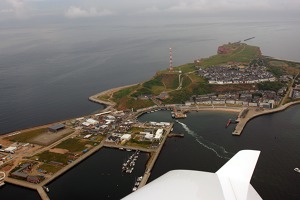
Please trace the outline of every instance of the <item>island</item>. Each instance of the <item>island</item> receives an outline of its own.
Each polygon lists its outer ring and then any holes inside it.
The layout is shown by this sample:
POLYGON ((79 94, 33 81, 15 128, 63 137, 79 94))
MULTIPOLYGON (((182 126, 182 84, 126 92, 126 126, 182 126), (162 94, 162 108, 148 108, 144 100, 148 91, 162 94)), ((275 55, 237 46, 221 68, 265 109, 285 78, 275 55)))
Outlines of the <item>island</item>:
POLYGON ((47 195, 48 189, 47 184, 102 148, 115 148, 121 151, 132 151, 132 155, 119 167, 125 173, 132 173, 136 161, 141 151, 149 154, 144 175, 138 179, 133 188, 133 192, 146 184, 156 160, 168 137, 183 137, 183 134, 172 132, 173 122, 139 122, 137 119, 140 115, 161 110, 169 110, 173 118, 183 118, 187 117, 186 113, 191 111, 212 110, 219 110, 239 113, 237 119, 230 119, 227 124, 236 123, 236 127, 232 134, 240 135, 247 122, 255 117, 283 110, 289 106, 300 102, 300 80, 299 76, 300 68, 300 63, 282 60, 262 55, 260 48, 239 42, 225 44, 217 48, 217 55, 202 59, 197 59, 190 63, 157 72, 151 79, 141 83, 125 86, 104 91, 89 98, 91 101, 106 105, 105 109, 98 113, 9 133, 0 137, 0 175, 0 186, 6 182, 33 189, 38 191, 42 199, 49 199, 47 195))

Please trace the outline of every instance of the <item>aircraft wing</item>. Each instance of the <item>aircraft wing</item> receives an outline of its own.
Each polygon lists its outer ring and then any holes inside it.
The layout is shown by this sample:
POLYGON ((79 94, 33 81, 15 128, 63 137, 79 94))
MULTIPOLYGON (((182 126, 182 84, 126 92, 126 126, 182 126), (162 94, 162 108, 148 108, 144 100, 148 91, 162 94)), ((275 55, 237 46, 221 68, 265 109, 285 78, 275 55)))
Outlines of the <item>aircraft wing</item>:
POLYGON ((244 150, 239 152, 215 173, 189 170, 174 170, 167 173, 156 179, 143 187, 123 198, 125 200, 141 200, 139 199, 147 200, 162 199, 183 200, 181 199, 196 200, 260 200, 262 199, 251 185, 250 180, 256 164, 260 152, 252 150, 244 150))

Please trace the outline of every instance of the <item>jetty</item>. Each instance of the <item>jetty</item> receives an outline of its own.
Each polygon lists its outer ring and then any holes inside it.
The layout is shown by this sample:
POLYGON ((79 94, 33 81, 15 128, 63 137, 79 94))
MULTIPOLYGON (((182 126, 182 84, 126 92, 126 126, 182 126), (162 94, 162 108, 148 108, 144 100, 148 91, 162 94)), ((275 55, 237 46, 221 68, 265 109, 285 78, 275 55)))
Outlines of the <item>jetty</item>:
POLYGON ((173 124, 167 129, 165 130, 168 132, 166 132, 164 137, 160 144, 160 145, 156 151, 151 153, 151 156, 148 161, 146 165, 146 169, 143 177, 142 178, 138 187, 138 189, 144 186, 147 182, 151 174, 152 169, 162 149, 167 138, 170 133, 173 126, 173 124))
POLYGON ((184 137, 184 134, 180 133, 171 133, 167 135, 169 136, 167 137, 171 137, 169 138, 174 137, 184 137))
POLYGON ((280 112, 284 110, 290 106, 300 103, 300 101, 294 101, 296 102, 291 102, 276 108, 272 109, 263 110, 255 108, 247 108, 242 110, 239 115, 236 121, 238 122, 236 126, 234 132, 233 130, 232 135, 238 136, 241 135, 242 132, 247 123, 251 120, 259 116, 265 115, 273 113, 280 112))

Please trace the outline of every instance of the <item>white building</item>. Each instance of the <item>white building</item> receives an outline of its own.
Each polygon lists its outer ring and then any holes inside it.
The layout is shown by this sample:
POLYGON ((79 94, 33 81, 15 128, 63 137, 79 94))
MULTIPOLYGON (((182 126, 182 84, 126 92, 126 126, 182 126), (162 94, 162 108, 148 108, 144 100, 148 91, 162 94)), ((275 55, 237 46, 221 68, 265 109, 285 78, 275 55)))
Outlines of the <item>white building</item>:
POLYGON ((86 120, 86 122, 92 125, 100 124, 99 123, 99 121, 95 120, 91 118, 90 118, 86 120))
POLYGON ((161 140, 163 132, 163 129, 158 129, 155 134, 154 139, 159 140, 161 140))
POLYGON ((120 139, 123 141, 124 140, 130 141, 129 140, 131 139, 131 135, 129 134, 126 134, 122 135, 120 139))
POLYGON ((153 138, 153 134, 149 133, 145 133, 147 134, 143 137, 148 140, 152 140, 153 138))

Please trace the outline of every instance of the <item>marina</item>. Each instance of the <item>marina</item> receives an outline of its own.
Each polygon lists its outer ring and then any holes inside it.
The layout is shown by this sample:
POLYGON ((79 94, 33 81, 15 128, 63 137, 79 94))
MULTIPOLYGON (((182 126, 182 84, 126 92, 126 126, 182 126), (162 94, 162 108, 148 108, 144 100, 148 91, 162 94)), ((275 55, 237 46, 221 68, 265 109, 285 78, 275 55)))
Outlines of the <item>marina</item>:
POLYGON ((141 176, 137 178, 134 185, 132 190, 133 192, 137 190, 143 178, 143 176, 141 176))
POLYGON ((132 173, 132 172, 134 169, 135 163, 138 158, 138 156, 140 152, 138 149, 137 151, 128 158, 127 161, 122 164, 122 172, 128 173, 132 173))

